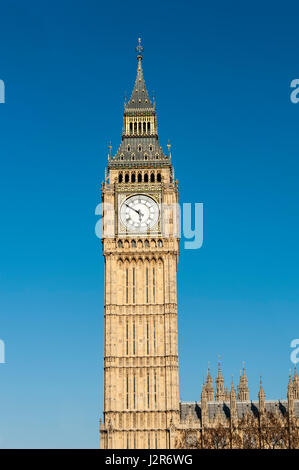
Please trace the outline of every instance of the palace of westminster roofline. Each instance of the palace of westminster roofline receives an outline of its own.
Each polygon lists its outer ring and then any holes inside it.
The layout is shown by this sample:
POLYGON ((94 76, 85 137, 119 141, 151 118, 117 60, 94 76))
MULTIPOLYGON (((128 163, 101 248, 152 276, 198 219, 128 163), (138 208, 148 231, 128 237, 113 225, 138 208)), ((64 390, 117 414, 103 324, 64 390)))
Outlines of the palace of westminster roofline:
POLYGON ((211 421, 221 418, 231 418, 231 410, 235 409, 237 419, 240 419, 250 412, 257 417, 261 411, 276 413, 280 413, 284 415, 290 411, 297 420, 299 417, 299 377, 295 366, 293 378, 289 374, 289 380, 286 400, 266 400, 261 380, 258 396, 258 400, 252 402, 249 398, 249 392, 248 381, 244 366, 236 392, 233 382, 230 391, 228 387, 224 387, 224 379, 222 375, 220 361, 218 367, 218 374, 215 381, 215 390, 213 386, 213 381, 209 367, 206 380, 202 387, 201 398, 199 402, 180 402, 180 418, 182 423, 191 422, 195 424, 201 421, 203 408, 206 408, 207 418, 211 421))

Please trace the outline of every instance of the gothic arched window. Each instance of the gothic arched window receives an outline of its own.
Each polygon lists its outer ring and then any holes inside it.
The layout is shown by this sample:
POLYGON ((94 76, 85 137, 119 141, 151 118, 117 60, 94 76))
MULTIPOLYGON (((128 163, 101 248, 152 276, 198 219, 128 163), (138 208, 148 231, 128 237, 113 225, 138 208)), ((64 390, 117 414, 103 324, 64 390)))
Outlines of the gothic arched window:
POLYGON ((161 175, 159 172, 157 175, 157 182, 161 182, 161 175))
POLYGON ((125 182, 128 183, 129 181, 129 175, 127 172, 125 175, 125 182))
POLYGON ((138 173, 138 183, 141 183, 142 181, 142 177, 141 173, 138 173))
POLYGON ((155 182, 155 174, 153 173, 151 173, 150 180, 151 182, 155 182))
POLYGON ((119 183, 122 183, 123 176, 122 173, 119 173, 119 178, 118 179, 119 183))
POLYGON ((144 182, 148 182, 148 175, 146 172, 144 175, 144 182))

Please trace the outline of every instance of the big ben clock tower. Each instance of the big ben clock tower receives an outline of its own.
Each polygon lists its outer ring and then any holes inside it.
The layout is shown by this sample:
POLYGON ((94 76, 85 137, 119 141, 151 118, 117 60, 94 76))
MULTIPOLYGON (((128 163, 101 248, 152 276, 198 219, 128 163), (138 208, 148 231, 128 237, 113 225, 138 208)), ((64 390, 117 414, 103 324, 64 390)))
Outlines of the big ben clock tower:
POLYGON ((149 97, 144 80, 142 66, 142 47, 139 39, 137 76, 130 100, 124 106, 122 142, 116 154, 109 157, 108 172, 102 185, 102 201, 104 210, 102 239, 105 262, 105 334, 104 369, 104 421, 100 427, 102 449, 173 448, 172 428, 179 422, 179 401, 176 274, 179 250, 178 219, 176 206, 178 202, 178 188, 169 154, 164 154, 158 140, 157 123, 155 104, 149 97))

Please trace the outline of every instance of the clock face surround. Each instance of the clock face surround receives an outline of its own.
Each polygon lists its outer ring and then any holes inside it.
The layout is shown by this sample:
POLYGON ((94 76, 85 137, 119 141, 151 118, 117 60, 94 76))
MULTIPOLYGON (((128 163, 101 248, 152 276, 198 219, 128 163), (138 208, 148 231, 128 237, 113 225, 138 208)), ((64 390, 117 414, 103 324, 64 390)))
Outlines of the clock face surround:
POLYGON ((159 208, 157 202, 153 198, 143 194, 138 194, 127 198, 122 204, 120 210, 120 217, 122 222, 128 231, 132 232, 145 233, 155 226, 157 224, 159 217, 159 208))

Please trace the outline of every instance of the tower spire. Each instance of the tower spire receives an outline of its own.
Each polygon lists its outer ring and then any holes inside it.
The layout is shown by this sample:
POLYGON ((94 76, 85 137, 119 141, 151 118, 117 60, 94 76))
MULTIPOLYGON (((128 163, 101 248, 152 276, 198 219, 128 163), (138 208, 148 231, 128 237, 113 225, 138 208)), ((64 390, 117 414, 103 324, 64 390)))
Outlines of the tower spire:
POLYGON ((225 398, 224 379, 221 372, 221 366, 220 357, 219 355, 218 362, 218 375, 216 379, 216 393, 215 395, 216 401, 224 401, 225 399, 225 398))
POLYGON ((124 105, 123 124, 122 141, 115 155, 110 157, 109 164, 109 168, 118 168, 128 164, 139 167, 154 161, 160 167, 170 167, 171 163, 171 154, 165 155, 159 143, 157 121, 157 115, 155 105, 151 99, 150 99, 143 74, 142 62, 143 56, 143 47, 141 43, 141 38, 138 38, 138 44, 136 48, 137 56, 137 73, 133 89, 131 93, 125 101, 124 105))
POLYGON ((260 377, 260 386, 258 395, 259 399, 259 412, 261 416, 265 411, 265 395, 262 384, 262 377, 260 377))
POLYGON ((248 401, 249 399, 249 395, 248 380, 245 371, 245 364, 243 361, 243 373, 240 379, 238 390, 238 400, 243 401, 248 401))
POLYGON ((138 64, 137 69, 137 74, 133 90, 129 101, 125 107, 125 110, 137 109, 138 111, 143 110, 154 110, 154 107, 149 97, 148 91, 147 91, 143 74, 142 63, 143 55, 140 53, 144 50, 141 44, 141 38, 138 38, 138 45, 136 48, 138 64))
POLYGON ((299 398, 299 377, 297 371, 296 364, 294 370, 293 385, 294 395, 294 399, 298 400, 299 398))
POLYGON ((207 400, 210 402, 214 400, 214 393, 213 384, 213 380, 211 376, 210 369, 210 364, 208 367, 208 372, 206 381, 206 385, 205 389, 207 394, 207 400))

